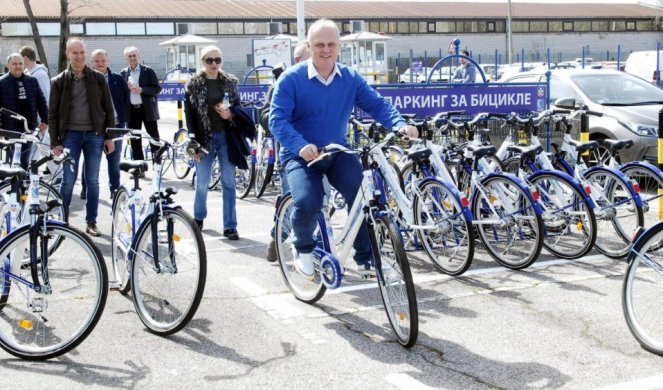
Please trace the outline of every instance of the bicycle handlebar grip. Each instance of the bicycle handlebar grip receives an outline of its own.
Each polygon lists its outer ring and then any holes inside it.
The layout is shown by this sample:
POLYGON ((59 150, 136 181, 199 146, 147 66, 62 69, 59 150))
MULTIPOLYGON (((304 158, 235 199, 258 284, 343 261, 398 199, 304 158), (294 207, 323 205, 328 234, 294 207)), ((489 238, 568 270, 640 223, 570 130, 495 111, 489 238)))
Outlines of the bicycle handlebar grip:
POLYGON ((112 137, 120 137, 125 135, 131 132, 132 130, 133 129, 119 128, 107 128, 106 130, 107 134, 111 136, 112 137))

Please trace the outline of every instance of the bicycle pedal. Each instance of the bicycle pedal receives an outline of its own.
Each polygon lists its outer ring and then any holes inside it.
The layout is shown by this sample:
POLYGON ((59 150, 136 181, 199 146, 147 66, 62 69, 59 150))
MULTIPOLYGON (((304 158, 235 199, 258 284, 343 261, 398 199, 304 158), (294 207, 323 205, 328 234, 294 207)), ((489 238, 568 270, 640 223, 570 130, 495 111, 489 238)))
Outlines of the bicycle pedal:
POLYGON ((119 282, 115 281, 111 282, 109 282, 109 290, 112 291, 119 291, 121 286, 119 282))

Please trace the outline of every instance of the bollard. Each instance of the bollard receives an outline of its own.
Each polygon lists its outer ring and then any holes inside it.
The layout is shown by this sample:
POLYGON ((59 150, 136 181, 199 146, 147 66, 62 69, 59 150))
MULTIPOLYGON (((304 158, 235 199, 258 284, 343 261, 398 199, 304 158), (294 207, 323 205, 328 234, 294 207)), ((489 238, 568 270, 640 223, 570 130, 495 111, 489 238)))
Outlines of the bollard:
MULTIPOLYGON (((658 128, 658 165, 659 169, 663 169, 663 108, 659 112, 658 123, 659 127, 658 128)), ((659 213, 658 211, 659 220, 663 220, 663 188, 659 187, 658 190, 658 207, 659 213)))
POLYGON ((183 119, 183 108, 182 101, 178 100, 177 102, 177 106, 178 114, 177 113, 178 121, 178 129, 180 129, 184 128, 183 119))

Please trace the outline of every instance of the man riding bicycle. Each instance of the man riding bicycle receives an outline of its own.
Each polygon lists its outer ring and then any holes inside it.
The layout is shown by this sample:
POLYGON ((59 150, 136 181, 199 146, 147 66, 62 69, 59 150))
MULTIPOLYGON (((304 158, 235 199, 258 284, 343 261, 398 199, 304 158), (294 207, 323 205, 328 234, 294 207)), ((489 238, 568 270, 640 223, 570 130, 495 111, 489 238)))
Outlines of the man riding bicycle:
MULTIPOLYGON (((334 143, 349 146, 346 139, 347 123, 354 106, 358 106, 387 128, 396 128, 408 137, 418 137, 417 128, 408 125, 392 105, 367 84, 363 77, 354 70, 336 62, 339 53, 340 33, 334 21, 321 19, 311 25, 307 37, 311 58, 285 71, 280 77, 275 87, 270 115, 269 127, 282 146, 281 156, 294 202, 294 208, 292 224, 294 228, 294 245, 297 251, 295 266, 298 272, 309 277, 314 276, 313 251, 316 245, 313 235, 319 211, 322 207, 323 193, 322 179, 324 174, 331 184, 348 200, 354 200, 362 180, 361 164, 355 154, 338 153, 308 168, 307 163, 318 157, 318 148, 334 143)), ((361 228, 354 243, 357 271, 370 271, 371 250, 365 223, 361 228)))

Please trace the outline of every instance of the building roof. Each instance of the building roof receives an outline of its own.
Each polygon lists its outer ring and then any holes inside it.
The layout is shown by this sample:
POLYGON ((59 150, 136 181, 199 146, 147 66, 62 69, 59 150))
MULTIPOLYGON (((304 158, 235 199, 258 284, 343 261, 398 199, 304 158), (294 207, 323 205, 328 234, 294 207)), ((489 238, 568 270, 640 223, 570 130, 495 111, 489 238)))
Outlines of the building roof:
MULTIPOLYGON (((234 20, 241 19, 296 19, 296 0, 121 0, 105 1, 69 0, 70 14, 74 17, 85 19, 152 19, 169 19, 173 20, 202 19, 234 20)), ((409 19, 470 18, 507 18, 507 2, 500 3, 419 1, 415 2, 403 1, 366 2, 358 1, 309 1, 305 3, 306 18, 313 19, 324 17, 334 19, 409 19)), ((512 13, 514 18, 650 18, 663 15, 663 9, 642 4, 560 3, 512 3, 512 13)), ((60 12, 60 2, 53 0, 30 0, 36 19, 58 19, 60 12)), ((0 0, 0 20, 23 19, 27 17, 22 0, 0 0)))

